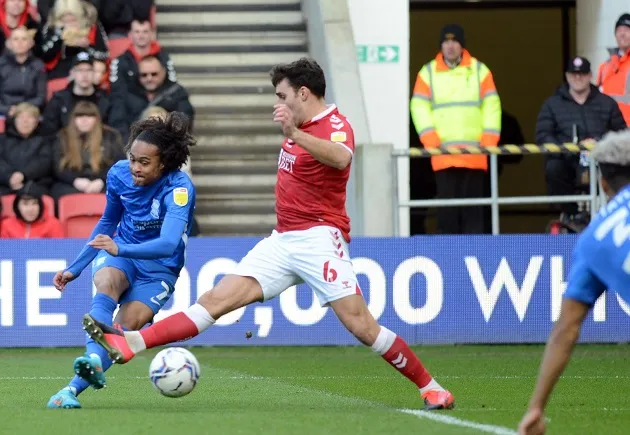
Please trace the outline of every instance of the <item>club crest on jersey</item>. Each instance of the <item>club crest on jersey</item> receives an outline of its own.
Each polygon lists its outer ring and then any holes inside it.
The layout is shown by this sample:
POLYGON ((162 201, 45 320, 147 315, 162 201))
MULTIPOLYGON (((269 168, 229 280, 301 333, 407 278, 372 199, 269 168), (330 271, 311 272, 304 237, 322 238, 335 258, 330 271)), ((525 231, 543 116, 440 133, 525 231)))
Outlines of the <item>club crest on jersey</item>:
POLYGON ((183 206, 187 205, 188 201, 188 192, 187 188, 177 188, 173 190, 173 200, 175 204, 179 206, 183 206))
POLYGON ((281 149, 278 162, 278 169, 281 169, 291 173, 293 172, 293 166, 296 160, 296 156, 285 151, 285 150, 281 149))
POLYGON ((347 138, 347 136, 345 132, 339 131, 337 132, 335 132, 331 133, 331 135, 330 140, 333 142, 345 142, 347 138))
POLYGON ((160 211, 160 203, 157 199, 153 199, 151 207, 150 215, 155 219, 159 219, 160 211))

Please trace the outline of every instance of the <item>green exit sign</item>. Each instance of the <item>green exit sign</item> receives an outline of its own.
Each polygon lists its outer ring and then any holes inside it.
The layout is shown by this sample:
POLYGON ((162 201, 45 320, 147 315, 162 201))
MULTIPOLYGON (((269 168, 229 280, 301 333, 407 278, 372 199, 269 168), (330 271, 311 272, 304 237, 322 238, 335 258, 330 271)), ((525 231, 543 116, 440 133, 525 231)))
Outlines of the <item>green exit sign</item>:
POLYGON ((395 45, 357 45, 357 58, 360 63, 399 63, 399 46, 395 45))

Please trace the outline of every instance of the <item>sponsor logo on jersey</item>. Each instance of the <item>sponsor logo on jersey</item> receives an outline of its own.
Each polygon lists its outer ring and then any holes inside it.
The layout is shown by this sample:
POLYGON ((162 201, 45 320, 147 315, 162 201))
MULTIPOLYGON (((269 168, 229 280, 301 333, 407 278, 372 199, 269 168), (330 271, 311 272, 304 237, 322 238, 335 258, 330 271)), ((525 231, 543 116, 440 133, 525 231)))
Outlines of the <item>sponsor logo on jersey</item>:
POLYGON ((159 219, 160 211, 160 203, 157 199, 153 199, 151 207, 150 215, 155 219, 159 219))
POLYGON ((139 232, 142 231, 150 230, 161 229, 162 225, 162 220, 140 221, 135 221, 134 219, 133 223, 134 227, 134 230, 139 232))
POLYGON ((281 149, 278 162, 278 169, 284 170, 290 173, 294 172, 293 171, 293 166, 296 160, 296 156, 281 149))
POLYGON ((345 132, 341 131, 337 131, 339 132, 335 132, 331 133, 331 135, 330 140, 333 142, 344 142, 347 140, 347 136, 345 132))
POLYGON ((183 206, 187 205, 188 201, 188 192, 187 188, 186 188, 180 187, 182 188, 177 188, 173 190, 173 200, 175 204, 179 206, 183 206))

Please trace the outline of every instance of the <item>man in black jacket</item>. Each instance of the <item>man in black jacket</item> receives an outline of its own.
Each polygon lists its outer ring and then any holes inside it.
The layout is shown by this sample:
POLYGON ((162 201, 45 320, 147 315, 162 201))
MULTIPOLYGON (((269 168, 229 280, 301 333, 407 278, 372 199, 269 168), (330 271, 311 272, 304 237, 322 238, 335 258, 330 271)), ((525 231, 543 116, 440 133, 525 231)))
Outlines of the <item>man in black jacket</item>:
POLYGON ((116 93, 112 92, 112 111, 117 114, 124 113, 126 124, 121 127, 119 122, 111 126, 117 128, 125 140, 128 138, 130 125, 141 117, 142 112, 150 106, 158 106, 163 108, 168 112, 177 111, 185 113, 190 118, 191 126, 194 118, 194 110, 189 100, 189 95, 183 87, 168 77, 167 70, 158 57, 149 55, 139 63, 139 78, 141 87, 131 89, 125 94, 116 93))
POLYGON ((112 112, 109 99, 105 92, 96 88, 93 83, 93 59, 88 53, 82 52, 77 55, 73 61, 73 66, 71 72, 71 80, 67 88, 54 94, 51 100, 47 105, 44 112, 41 128, 42 135, 54 135, 68 124, 72 110, 79 101, 88 101, 97 105, 104 124, 108 124, 113 121, 108 117, 112 112))
MULTIPOLYGON (((545 101, 538 116, 536 127, 536 139, 538 144, 553 143, 576 143, 589 139, 598 140, 608 132, 623 130, 627 127, 623 116, 617 104, 612 98, 601 93, 591 82, 592 76, 590 63, 587 59, 577 56, 570 61, 565 74, 567 83, 559 87, 554 95, 545 101)), ((580 158, 579 154, 551 154, 545 158, 545 169, 548 194, 553 195, 572 195, 577 193, 580 158)), ((578 210, 577 203, 561 204, 561 210, 566 217, 574 216, 578 210)))

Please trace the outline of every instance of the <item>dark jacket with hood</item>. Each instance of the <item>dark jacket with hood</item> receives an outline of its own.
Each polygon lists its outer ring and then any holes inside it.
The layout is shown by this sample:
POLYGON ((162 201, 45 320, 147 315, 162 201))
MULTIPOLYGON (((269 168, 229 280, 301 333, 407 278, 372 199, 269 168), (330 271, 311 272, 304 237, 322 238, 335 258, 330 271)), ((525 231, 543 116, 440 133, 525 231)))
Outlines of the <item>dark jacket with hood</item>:
POLYGON ((90 162, 90 154, 88 150, 81 150, 83 166, 81 170, 76 170, 68 168, 61 168, 61 161, 65 153, 65 141, 66 134, 64 130, 58 134, 58 138, 54 146, 53 168, 55 172, 55 177, 57 181, 70 185, 73 185, 75 178, 86 178, 92 181, 100 178, 105 184, 107 176, 107 173, 112 165, 119 160, 125 159, 121 137, 117 131, 111 128, 103 127, 103 132, 101 148, 102 152, 102 164, 99 171, 93 171, 90 162))
MULTIPOLYGON (((595 86, 591 85, 590 92, 584 104, 577 103, 570 94, 568 84, 564 84, 557 89, 556 93, 545 101, 538 116, 536 124, 536 140, 538 144, 551 143, 559 144, 590 139, 598 140, 610 131, 619 131, 627 128, 622 114, 616 102, 610 97, 601 93, 595 86)), ((558 158, 567 158, 560 155, 549 155, 558 158)), ((578 158, 577 154, 568 157, 574 159, 578 158)))
POLYGON ((47 105, 43 115, 41 130, 42 134, 47 135, 54 135, 67 126, 69 122, 71 113, 75 106, 80 101, 87 101, 95 104, 99 109, 103 124, 108 124, 110 114, 112 109, 110 103, 110 98, 104 91, 97 88, 93 94, 88 96, 81 96, 74 94, 73 90, 74 82, 70 82, 65 89, 55 93, 47 105))
POLYGON ((53 175, 51 162, 53 154, 52 146, 49 140, 45 137, 39 134, 38 128, 27 138, 23 137, 18 133, 12 118, 7 119, 7 128, 5 134, 0 135, 0 186, 9 188, 9 178, 15 172, 20 172, 24 174, 25 184, 30 181, 44 189, 49 188, 52 183, 52 179, 53 175))
POLYGON ((23 102, 27 102, 37 106, 40 110, 44 108, 47 94, 47 79, 43 62, 31 54, 23 64, 19 64, 14 56, 10 51, 6 51, 0 58, 0 114, 4 115, 7 114, 11 106, 16 105, 23 102))

